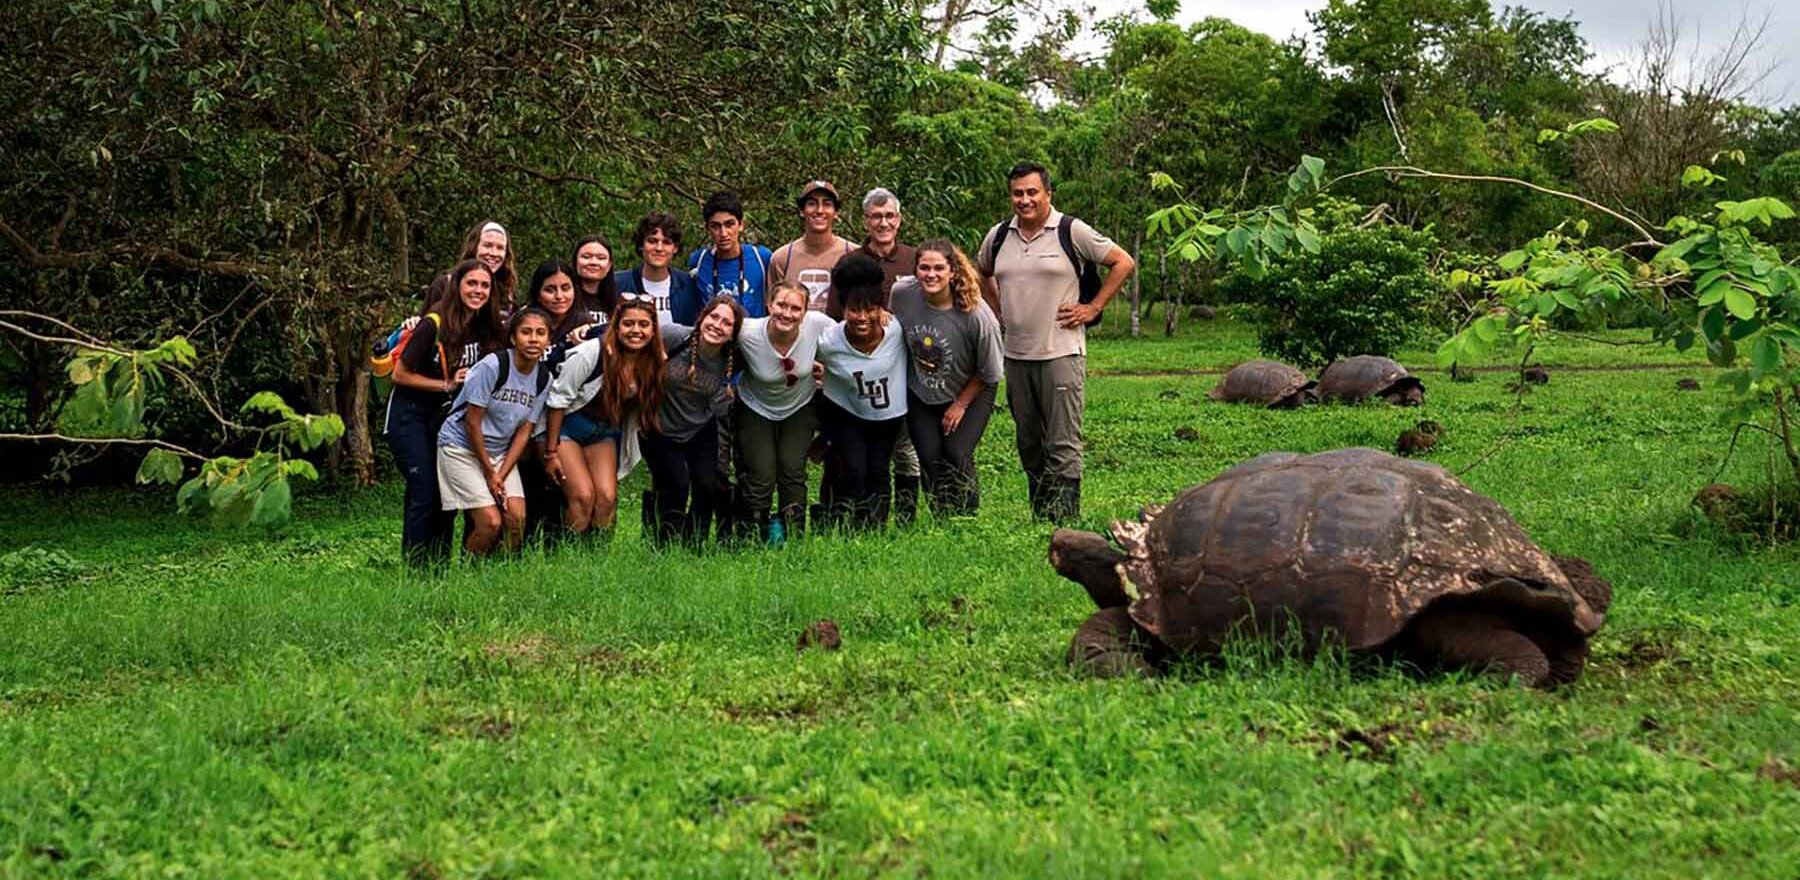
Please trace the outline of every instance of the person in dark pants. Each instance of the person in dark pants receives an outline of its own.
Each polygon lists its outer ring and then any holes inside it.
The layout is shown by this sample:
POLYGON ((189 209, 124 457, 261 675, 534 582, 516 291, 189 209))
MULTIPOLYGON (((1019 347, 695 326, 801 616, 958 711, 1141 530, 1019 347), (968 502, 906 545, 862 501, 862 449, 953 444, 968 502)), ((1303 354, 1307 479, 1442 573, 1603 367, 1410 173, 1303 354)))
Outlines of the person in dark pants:
POLYGON ((678 538, 695 548, 706 541, 720 492, 717 415, 720 397, 728 393, 727 378, 733 373, 737 337, 743 323, 741 306, 730 296, 718 296, 700 309, 697 326, 665 325, 662 336, 670 354, 662 372, 662 396, 654 426, 646 425, 640 434, 640 450, 651 471, 655 510, 653 538, 660 546, 678 538))
POLYGON ((806 526, 807 452, 817 430, 813 368, 820 338, 835 323, 822 312, 808 310, 808 291, 795 282, 783 281, 772 290, 768 299, 769 317, 749 319, 737 340, 743 368, 734 412, 743 515, 755 528, 758 538, 771 543, 800 536, 806 526), (768 507, 779 488, 779 505, 777 517, 771 521, 768 507))
POLYGON ((466 260, 449 272, 448 295, 414 327, 395 365, 392 377, 395 387, 390 397, 385 431, 390 449, 405 481, 402 551, 405 562, 413 566, 432 566, 449 562, 455 515, 442 510, 437 475, 437 438, 452 398, 477 360, 502 344, 505 337, 492 287, 493 275, 480 261, 466 260))
POLYGON ((824 398, 819 401, 820 419, 834 462, 831 519, 859 529, 880 528, 888 516, 884 504, 895 443, 903 429, 907 403, 907 361, 904 338, 898 322, 882 307, 882 268, 866 255, 851 254, 842 259, 832 271, 832 286, 840 293, 845 308, 843 321, 824 331, 816 356, 824 366, 824 398))
POLYGON ((980 501, 974 454, 994 409, 996 390, 1003 373, 999 324, 989 307, 981 300, 981 278, 964 252, 945 239, 934 239, 919 246, 914 278, 901 281, 892 291, 892 308, 905 336, 909 355, 907 429, 918 453, 926 486, 938 515, 973 515, 980 501))

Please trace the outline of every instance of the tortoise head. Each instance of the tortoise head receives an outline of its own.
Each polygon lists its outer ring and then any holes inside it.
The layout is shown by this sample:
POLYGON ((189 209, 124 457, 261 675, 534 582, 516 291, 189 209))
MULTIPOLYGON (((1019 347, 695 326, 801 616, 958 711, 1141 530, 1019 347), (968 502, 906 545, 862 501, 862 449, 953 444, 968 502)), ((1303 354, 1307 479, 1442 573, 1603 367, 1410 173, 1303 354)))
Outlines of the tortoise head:
POLYGON ((1145 567, 1140 564, 1149 556, 1145 539, 1149 524, 1162 510, 1160 504, 1144 507, 1136 522, 1115 521, 1110 532, 1118 547, 1104 535, 1059 527, 1051 536, 1049 551, 1050 563, 1059 574, 1083 586, 1098 607, 1103 609, 1127 607, 1142 594, 1146 584, 1137 582, 1147 576, 1145 567))
POLYGON ((1420 406, 1424 399, 1424 387, 1422 381, 1415 377, 1406 376, 1397 380, 1377 394, 1393 406, 1420 406))
POLYGON ((1317 389, 1318 382, 1309 380, 1301 387, 1270 404, 1269 409, 1292 409, 1310 405, 1315 405, 1320 401, 1317 389))

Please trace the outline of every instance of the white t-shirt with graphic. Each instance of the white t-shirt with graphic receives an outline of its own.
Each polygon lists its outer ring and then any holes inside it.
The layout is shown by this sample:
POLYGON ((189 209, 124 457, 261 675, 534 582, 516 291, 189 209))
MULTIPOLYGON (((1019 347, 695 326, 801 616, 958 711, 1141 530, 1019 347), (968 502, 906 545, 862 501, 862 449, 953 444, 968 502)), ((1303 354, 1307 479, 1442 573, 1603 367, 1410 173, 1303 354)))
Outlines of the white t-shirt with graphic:
POLYGON ((648 296, 654 303, 659 315, 666 320, 670 309, 670 294, 672 277, 666 277, 658 282, 640 276, 640 283, 642 287, 642 293, 648 296))
POLYGON ((907 408, 907 362, 905 338, 899 320, 889 316, 882 341, 872 353, 866 355, 853 347, 846 338, 842 321, 826 330, 819 343, 817 359, 825 365, 824 395, 831 401, 857 417, 869 421, 886 421, 904 416, 907 408))

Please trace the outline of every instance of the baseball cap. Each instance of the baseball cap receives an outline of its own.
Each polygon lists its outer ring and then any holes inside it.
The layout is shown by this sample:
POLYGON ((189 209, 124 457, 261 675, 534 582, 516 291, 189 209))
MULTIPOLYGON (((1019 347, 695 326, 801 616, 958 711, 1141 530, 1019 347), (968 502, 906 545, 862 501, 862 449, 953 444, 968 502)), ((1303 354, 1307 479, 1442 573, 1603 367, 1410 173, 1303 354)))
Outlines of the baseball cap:
POLYGON ((802 207, 809 196, 818 191, 822 191, 829 195, 834 205, 841 206, 841 200, 836 189, 830 182, 822 180, 813 180, 804 185, 796 198, 796 207, 802 207))

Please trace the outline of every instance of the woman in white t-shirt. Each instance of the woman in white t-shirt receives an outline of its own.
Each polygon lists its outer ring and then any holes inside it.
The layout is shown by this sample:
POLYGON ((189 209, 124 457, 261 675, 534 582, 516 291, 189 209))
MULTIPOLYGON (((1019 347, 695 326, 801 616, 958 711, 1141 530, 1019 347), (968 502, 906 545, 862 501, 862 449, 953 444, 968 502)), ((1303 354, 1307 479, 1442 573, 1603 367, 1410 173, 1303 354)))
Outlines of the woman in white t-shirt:
POLYGON ((816 355, 825 368, 823 399, 819 401, 819 419, 833 459, 831 520, 856 528, 880 528, 886 521, 884 488, 889 484, 893 448, 904 428, 907 408, 907 346, 899 322, 882 307, 882 269, 870 257, 852 253, 837 264, 831 280, 844 306, 844 320, 824 332, 816 355))
POLYGON ((768 318, 747 320, 737 342, 743 369, 733 416, 744 512, 764 540, 797 536, 804 529, 807 498, 807 452, 818 426, 813 369, 820 338, 835 323, 821 311, 809 311, 809 291, 797 282, 783 280, 768 294, 768 318), (773 529, 768 508, 779 489, 778 532, 773 529))

